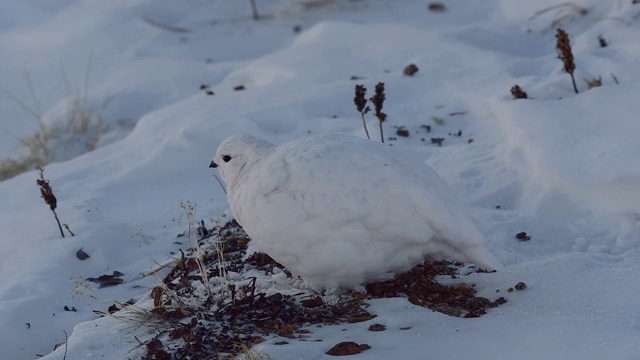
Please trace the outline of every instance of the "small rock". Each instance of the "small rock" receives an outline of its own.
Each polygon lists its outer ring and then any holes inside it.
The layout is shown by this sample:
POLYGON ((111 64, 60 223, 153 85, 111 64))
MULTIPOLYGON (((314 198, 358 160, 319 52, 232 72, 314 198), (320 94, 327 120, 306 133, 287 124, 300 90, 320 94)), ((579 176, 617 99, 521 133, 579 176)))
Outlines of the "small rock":
POLYGON ((516 290, 523 290, 527 288, 527 286, 524 282, 520 282, 516 284, 515 287, 516 290))
POLYGON ((506 303, 508 301, 503 297, 501 297, 497 299, 494 301, 494 303, 497 307, 498 306, 506 303))
POLYGON ((475 311, 482 314, 484 313, 483 309, 488 308, 491 303, 492 302, 488 299, 483 297, 473 297, 467 301, 466 307, 475 311))
POLYGON ((236 86, 232 89, 235 91, 241 91, 246 89, 244 85, 239 85, 237 86, 236 86))
POLYGON ((85 260, 91 257, 90 256, 90 255, 83 251, 83 248, 80 248, 76 253, 76 257, 81 260, 85 260))
POLYGON ((154 340, 149 341, 146 345, 148 350, 152 350, 161 349, 163 348, 163 343, 157 338, 152 339, 154 340))
POLYGON ((378 324, 373 324, 369 326, 368 330, 371 331, 382 331, 386 330, 386 327, 384 325, 377 323, 378 324))
POLYGON ((521 232, 517 234, 516 233, 516 238, 521 241, 528 241, 532 238, 525 232, 521 232))
POLYGON ((214 93, 212 90, 211 90, 209 85, 203 84, 200 86, 200 90, 204 92, 205 92, 205 94, 210 96, 215 94, 214 93))
POLYGON ((341 342, 336 345, 328 351, 327 350, 326 354, 334 356, 342 356, 358 354, 363 351, 372 348, 366 344, 358 344, 354 342, 341 342))
POLYGON ((367 313, 362 313, 364 314, 359 314, 352 316, 348 317, 347 320, 348 323, 355 323, 367 321, 372 319, 376 317, 376 315, 374 315, 367 313))
POLYGON ((301 303, 304 307, 311 308, 319 307, 325 304, 324 303, 323 299, 319 296, 316 296, 315 298, 303 300, 301 303))
POLYGON ((512 95, 513 99, 527 99, 528 97, 527 93, 524 91, 523 91, 521 87, 517 85, 516 85, 512 87, 510 91, 512 95))
POLYGON ((486 313, 487 312, 480 312, 472 311, 463 316, 463 318, 477 318, 486 313))
POLYGON ((441 12, 446 10, 444 9, 446 9, 444 4, 439 2, 433 2, 428 5, 428 9, 431 11, 436 12, 441 12))
POLYGON ((404 75, 411 76, 412 76, 419 71, 418 67, 414 64, 409 64, 409 65, 405 67, 403 71, 404 75))
POLYGON ((451 316, 456 317, 460 317, 462 314, 462 308, 458 307, 450 306, 446 304, 440 304, 433 307, 432 310, 441 313, 451 316))
POLYGON ((396 134, 399 136, 405 137, 409 137, 409 131, 403 128, 399 128, 396 130, 396 134))

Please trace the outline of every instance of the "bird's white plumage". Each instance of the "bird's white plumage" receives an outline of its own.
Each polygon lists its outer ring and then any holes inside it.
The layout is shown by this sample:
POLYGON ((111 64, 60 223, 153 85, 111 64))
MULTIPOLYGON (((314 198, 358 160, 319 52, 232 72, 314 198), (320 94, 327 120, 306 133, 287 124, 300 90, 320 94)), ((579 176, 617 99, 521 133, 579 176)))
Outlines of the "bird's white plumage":
POLYGON ((219 147, 213 160, 227 185, 228 197, 235 218, 262 250, 294 273, 300 275, 311 288, 332 291, 341 288, 354 288, 367 282, 389 278, 421 262, 427 256, 473 263, 487 269, 497 269, 502 267, 485 246, 485 238, 471 219, 466 209, 440 177, 428 165, 405 158, 387 145, 347 135, 333 134, 303 138, 278 146, 247 135, 237 135, 227 138, 219 147))

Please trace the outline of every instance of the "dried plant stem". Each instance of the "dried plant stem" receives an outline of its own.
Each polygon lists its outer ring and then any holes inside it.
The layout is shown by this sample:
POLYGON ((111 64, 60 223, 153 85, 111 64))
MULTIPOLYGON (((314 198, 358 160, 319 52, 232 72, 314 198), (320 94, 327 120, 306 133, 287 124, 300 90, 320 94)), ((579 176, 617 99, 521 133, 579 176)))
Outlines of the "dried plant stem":
POLYGON ((137 279, 142 279, 146 277, 152 275, 156 275, 157 277, 157 273, 161 270, 170 266, 175 266, 177 259, 173 258, 170 258, 170 259, 161 264, 152 259, 151 259, 155 264, 156 262, 157 267, 153 268, 146 272, 142 272, 138 275, 137 279))
POLYGON ((64 228, 69 232, 72 237, 75 237, 75 234, 71 231, 69 226, 67 225, 69 224, 64 224, 64 228))
POLYGON ((380 133, 381 138, 381 142, 384 143, 384 137, 382 123, 387 119, 387 114, 382 111, 385 99, 386 99, 385 90, 385 83, 379 82, 375 87, 375 92, 374 96, 369 100, 373 103, 374 107, 374 111, 375 115, 379 121, 380 133))
POLYGON ((563 3, 551 6, 548 7, 538 11, 531 17, 530 16, 530 20, 533 19, 538 16, 550 11, 559 9, 564 8, 568 8, 576 13, 580 15, 586 15, 588 11, 588 9, 579 6, 573 3, 569 2, 564 2, 566 3, 563 3))
POLYGON ((220 218, 215 218, 217 219, 212 219, 213 225, 213 229, 218 240, 215 243, 214 248, 216 252, 218 260, 218 269, 220 280, 223 286, 222 286, 219 294, 221 299, 223 299, 228 296, 234 297, 235 291, 234 285, 229 281, 227 269, 225 263, 224 248, 224 244, 222 241, 222 232, 221 234, 222 227, 221 223, 220 218))
POLYGON ((65 335, 65 349, 64 353, 63 360, 66 360, 68 348, 68 337, 67 332, 63 330, 63 332, 65 335))
POLYGON ((578 90, 574 75, 575 67, 574 58, 570 44, 569 36, 564 30, 559 28, 556 35, 557 42, 556 47, 558 53, 558 57, 563 63, 563 67, 564 71, 570 75, 571 77, 575 93, 578 94, 578 90))
POLYGON ((52 209, 51 211, 53 212, 54 216, 55 219, 59 228, 60 233, 63 238, 65 237, 63 230, 63 229, 60 222, 58 217, 56 211, 52 209))
POLYGON ((253 19, 255 20, 259 20, 259 14, 257 9, 256 0, 250 0, 252 11, 253 19))
POLYGON ((200 271, 202 285, 203 285, 208 296, 212 298, 213 294, 209 280, 208 273, 204 258, 205 257, 205 253, 200 246, 198 239, 192 235, 192 229, 196 228, 195 214, 196 212, 196 204, 189 201, 184 201, 180 200, 180 207, 184 210, 187 221, 188 231, 186 236, 192 244, 193 252, 193 257, 200 271))
POLYGON ((45 179, 43 173, 45 168, 38 168, 40 177, 37 181, 37 184, 40 190, 41 196, 52 212, 57 223, 62 237, 65 237, 60 221, 55 210, 57 207, 57 200, 49 183, 49 180, 45 179))
MULTIPOLYGON (((374 113, 379 122, 381 141, 384 144, 384 136, 382 124, 388 116, 382 111, 384 102, 386 98, 384 91, 384 83, 380 82, 375 87, 375 94, 369 100, 374 106, 374 113)), ((364 115, 372 109, 367 105, 366 92, 366 88, 362 85, 355 85, 355 92, 354 103, 358 112, 361 114, 364 128, 368 139, 370 139, 370 135, 367 128, 364 115)))
POLYGON ((364 116, 364 114, 365 113, 361 112, 361 115, 363 123, 364 129, 368 139, 370 139, 370 136, 367 128, 366 123, 364 116))
POLYGON ((616 84, 619 84, 619 82, 616 76, 612 73, 611 74, 611 75, 616 84))
POLYGON ((217 181, 219 185, 220 185, 222 189, 225 194, 226 196, 227 194, 227 193, 226 189, 224 185, 220 179, 221 178, 217 177, 214 173, 213 176, 217 181))
POLYGON ((164 30, 179 33, 188 33, 189 31, 188 29, 174 26, 157 21, 150 18, 144 17, 141 19, 150 25, 158 28, 164 30))
POLYGON ((571 78, 574 90, 577 95, 579 93, 575 79, 574 74, 572 73, 570 73, 571 78))
POLYGON ((362 119, 364 128, 368 139, 371 139, 367 128, 365 119, 364 115, 370 111, 370 107, 366 105, 367 101, 365 96, 367 91, 364 85, 356 85, 355 90, 354 103, 356 106, 357 111, 361 114, 362 119))
POLYGON ((208 274, 208 270, 205 263, 204 257, 204 253, 198 244, 194 252, 194 258, 199 269, 201 274, 201 281, 205 288, 208 298, 213 298, 213 294, 209 280, 208 274))
POLYGON ((519 85, 514 85, 511 89, 511 93, 514 99, 527 99, 528 97, 527 93, 524 91, 522 89, 519 85))

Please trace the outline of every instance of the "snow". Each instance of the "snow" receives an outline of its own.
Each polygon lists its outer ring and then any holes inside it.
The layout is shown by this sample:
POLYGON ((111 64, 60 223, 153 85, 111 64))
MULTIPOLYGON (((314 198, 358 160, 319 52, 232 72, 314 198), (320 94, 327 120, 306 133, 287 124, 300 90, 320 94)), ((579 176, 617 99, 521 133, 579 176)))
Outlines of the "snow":
POLYGON ((577 201, 583 201, 591 209, 599 209, 606 212, 636 212, 640 210, 640 159, 628 150, 635 145, 640 128, 640 124, 624 112, 634 113, 640 110, 638 103, 630 103, 623 95, 635 88, 628 83, 617 86, 593 89, 578 97, 568 98, 561 101, 551 101, 543 107, 535 107, 533 102, 492 103, 492 107, 500 123, 511 136, 506 153, 520 152, 531 165, 534 182, 544 184, 550 188, 557 187, 562 193, 571 195, 577 201), (516 126, 510 119, 520 119, 516 126), (532 134, 542 134, 546 136, 532 136, 532 134), (593 105, 597 102, 607 105, 593 105))
MULTIPOLYGON (((510 301, 478 319, 452 318, 395 298, 371 301, 377 319, 362 323, 310 329, 315 341, 292 341, 287 345, 275 345, 277 337, 259 345, 275 359, 323 359, 328 348, 347 338, 373 347, 352 359, 424 358, 451 359, 636 359, 640 357, 640 313, 636 300, 640 290, 640 190, 637 93, 640 89, 637 42, 639 5, 618 1, 580 0, 589 13, 562 21, 573 45, 579 94, 575 94, 555 50, 554 30, 548 26, 565 12, 552 11, 533 17, 536 11, 559 2, 445 1, 445 12, 429 12, 424 1, 340 0, 314 2, 298 0, 257 0, 259 11, 269 17, 253 22, 248 2, 219 0, 29 1, 0 0, 3 11, 0 15, 0 130, 0 155, 16 157, 25 152, 16 141, 37 129, 18 101, 38 111, 45 125, 64 131, 67 104, 74 99, 85 100, 91 109, 100 113, 103 127, 91 135, 97 149, 85 154, 87 137, 66 136, 51 145, 57 156, 44 172, 58 199, 58 215, 77 236, 61 239, 52 215, 37 191, 35 170, 1 182, 0 349, 6 359, 64 359, 64 346, 51 353, 69 335, 67 359, 99 358, 108 359, 139 358, 143 353, 134 337, 149 339, 150 333, 109 317, 98 319, 93 310, 103 310, 115 301, 140 300, 140 306, 149 306, 148 291, 159 281, 153 276, 140 276, 191 245, 175 236, 185 229, 172 221, 184 214, 180 200, 197 202, 197 219, 215 217, 228 209, 227 198, 207 167, 217 146, 232 133, 248 133, 278 145, 310 134, 349 133, 364 137, 361 120, 353 104, 353 85, 363 83, 371 94, 377 81, 386 82, 386 135, 394 136, 396 126, 404 126, 412 135, 395 141, 407 156, 432 166, 470 206, 488 241, 487 246, 508 269, 505 273, 464 275, 461 280, 475 284, 481 296, 504 296, 510 301), (124 273, 124 285, 87 289, 81 280, 116 271, 124 273), (517 83, 530 95, 528 100, 512 100, 508 90, 517 83), (421 69, 414 77, 402 76, 402 68, 413 62, 421 69), (366 330, 372 322, 384 323, 389 329, 375 334, 366 330), (602 87, 588 89, 585 80, 602 76, 602 87), (506 293, 519 280, 529 285, 525 291, 506 293), (528 243, 515 240, 515 234, 524 230, 533 237, 528 243), (74 256, 81 247, 92 257, 82 262, 74 256), (429 143, 432 137, 445 137, 442 148, 429 143), (216 94, 210 97, 198 89, 205 84, 216 94), (598 46, 598 34, 607 39, 608 47, 598 46), (158 23, 186 31, 167 30, 158 23)), ((376 140, 377 119, 367 116, 369 128, 376 140)))

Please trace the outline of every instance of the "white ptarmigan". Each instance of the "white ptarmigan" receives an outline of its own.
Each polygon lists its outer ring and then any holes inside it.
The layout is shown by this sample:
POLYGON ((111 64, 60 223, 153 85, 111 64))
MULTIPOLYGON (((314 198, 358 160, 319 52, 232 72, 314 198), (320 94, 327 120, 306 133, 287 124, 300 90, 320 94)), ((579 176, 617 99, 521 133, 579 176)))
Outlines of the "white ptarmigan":
POLYGON ((295 274, 302 277, 307 286, 318 291, 334 292, 341 288, 355 288, 368 282, 391 278, 396 273, 406 271, 424 260, 425 256, 473 263, 488 270, 501 269, 501 265, 485 246, 485 237, 470 218, 467 210, 444 181, 426 164, 406 158, 387 145, 349 135, 330 134, 303 138, 277 146, 249 135, 233 135, 220 144, 210 166, 217 169, 227 185, 228 199, 235 218, 261 250, 295 274))

